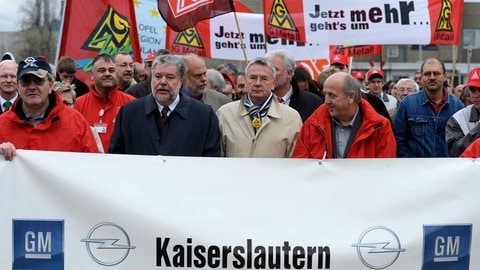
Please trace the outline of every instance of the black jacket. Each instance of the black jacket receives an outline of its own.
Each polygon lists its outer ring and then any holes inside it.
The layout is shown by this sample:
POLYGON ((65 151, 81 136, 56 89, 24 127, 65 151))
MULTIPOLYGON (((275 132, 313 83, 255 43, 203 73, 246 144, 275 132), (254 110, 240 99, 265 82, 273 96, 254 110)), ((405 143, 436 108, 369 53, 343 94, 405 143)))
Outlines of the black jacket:
POLYGON ((304 90, 300 90, 295 80, 292 80, 291 83, 293 92, 290 101, 289 106, 296 110, 300 115, 303 122, 325 101, 319 96, 304 90))
POLYGON ((167 123, 164 127, 159 123, 160 115, 156 101, 152 94, 142 97, 122 106, 115 121, 115 127, 112 136, 108 152, 126 154, 155 155, 178 156, 199 156, 220 157, 220 134, 218 118, 209 105, 189 98, 180 93, 180 101, 168 117, 167 123))

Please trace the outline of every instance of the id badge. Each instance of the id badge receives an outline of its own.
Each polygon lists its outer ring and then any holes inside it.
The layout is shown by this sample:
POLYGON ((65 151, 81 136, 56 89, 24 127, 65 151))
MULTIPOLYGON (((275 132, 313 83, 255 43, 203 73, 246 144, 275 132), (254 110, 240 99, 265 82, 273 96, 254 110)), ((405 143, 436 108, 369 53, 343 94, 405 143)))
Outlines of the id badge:
POLYGON ((100 134, 105 134, 107 131, 107 124, 105 123, 94 123, 94 127, 93 127, 96 132, 100 134))

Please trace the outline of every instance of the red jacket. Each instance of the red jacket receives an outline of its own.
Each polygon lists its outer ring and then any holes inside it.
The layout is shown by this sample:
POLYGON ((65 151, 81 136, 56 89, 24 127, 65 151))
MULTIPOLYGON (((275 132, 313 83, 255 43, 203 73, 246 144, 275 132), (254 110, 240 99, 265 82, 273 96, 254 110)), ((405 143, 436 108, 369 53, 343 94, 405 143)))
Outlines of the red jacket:
POLYGON ((462 153, 460 157, 464 158, 468 158, 468 157, 472 158, 476 158, 480 157, 480 139, 476 139, 475 141, 468 146, 466 150, 462 153))
POLYGON ((109 92, 108 97, 105 98, 100 95, 94 90, 93 84, 90 88, 90 92, 78 98, 76 104, 76 108, 80 113, 84 115, 90 125, 95 128, 99 126, 100 122, 105 128, 105 130, 101 131, 97 130, 103 146, 106 152, 109 148, 110 140, 114 129, 115 119, 121 106, 135 99, 134 97, 118 90, 118 86, 113 90, 109 92), (103 115, 100 119, 100 114, 103 109, 103 115))
MULTIPOLYGON (((390 121, 376 113, 368 102, 363 99, 361 101, 361 110, 363 121, 346 157, 347 158, 392 158, 396 157, 396 143, 390 121)), ((297 158, 313 158, 318 159, 329 158, 333 158, 332 134, 331 117, 326 104, 322 104, 304 123, 299 134, 292 157, 297 158)))
POLYGON ((35 127, 30 123, 26 121, 26 117, 21 108, 22 104, 22 100, 17 100, 12 109, 0 115, 0 142, 10 142, 14 144, 17 149, 41 150, 56 151, 81 152, 91 152, 98 153, 99 151, 89 125, 82 115, 77 111, 65 105, 59 95, 52 91, 49 97, 50 101, 49 112, 45 119, 43 120, 35 127))

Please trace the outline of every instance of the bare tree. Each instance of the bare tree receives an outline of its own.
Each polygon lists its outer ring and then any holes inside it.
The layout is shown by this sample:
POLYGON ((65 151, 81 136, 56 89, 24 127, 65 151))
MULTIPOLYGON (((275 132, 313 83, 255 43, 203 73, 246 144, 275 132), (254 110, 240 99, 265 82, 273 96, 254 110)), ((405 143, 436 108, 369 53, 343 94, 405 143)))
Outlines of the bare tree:
POLYGON ((16 45, 18 56, 22 59, 28 56, 35 56, 42 55, 46 57, 49 61, 53 62, 55 55, 56 48, 58 40, 58 27, 59 17, 55 15, 55 11, 58 10, 58 0, 29 0, 21 7, 20 11, 23 15, 21 22, 21 30, 18 41, 16 45))

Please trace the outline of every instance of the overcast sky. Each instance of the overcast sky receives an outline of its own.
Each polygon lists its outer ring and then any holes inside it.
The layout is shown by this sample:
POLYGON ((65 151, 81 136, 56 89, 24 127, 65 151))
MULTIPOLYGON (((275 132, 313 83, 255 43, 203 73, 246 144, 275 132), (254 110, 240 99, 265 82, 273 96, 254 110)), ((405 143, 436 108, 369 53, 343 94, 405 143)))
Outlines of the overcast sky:
POLYGON ((0 0, 0 31, 16 31, 20 30, 19 24, 21 19, 21 15, 19 12, 20 8, 28 0, 0 0))

